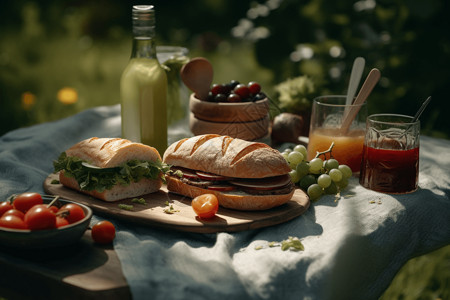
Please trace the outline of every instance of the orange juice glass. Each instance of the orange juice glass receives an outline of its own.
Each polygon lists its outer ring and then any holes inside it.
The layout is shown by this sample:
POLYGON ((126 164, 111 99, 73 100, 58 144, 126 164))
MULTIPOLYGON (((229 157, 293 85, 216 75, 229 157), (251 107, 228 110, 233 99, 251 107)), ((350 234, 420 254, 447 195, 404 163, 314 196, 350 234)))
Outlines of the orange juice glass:
POLYGON ((365 102, 358 107, 359 111, 348 131, 344 132, 341 128, 342 122, 348 111, 356 105, 345 105, 346 96, 334 95, 330 96, 323 96, 314 98, 311 118, 308 149, 308 160, 312 159, 316 156, 317 152, 322 152, 328 150, 333 142, 332 157, 338 160, 340 164, 348 165, 354 173, 359 173, 362 157, 365 133, 365 126, 367 115, 367 107, 365 102))

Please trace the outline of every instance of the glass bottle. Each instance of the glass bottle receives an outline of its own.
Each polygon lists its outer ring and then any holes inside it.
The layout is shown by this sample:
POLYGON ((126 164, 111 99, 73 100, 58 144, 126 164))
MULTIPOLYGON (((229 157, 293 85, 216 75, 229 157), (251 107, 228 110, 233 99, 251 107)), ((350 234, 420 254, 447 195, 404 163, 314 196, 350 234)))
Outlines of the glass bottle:
POLYGON ((131 59, 122 74, 120 85, 121 106, 122 138, 128 139, 134 142, 140 142, 155 147, 162 156, 167 147, 167 79, 165 71, 161 66, 156 56, 155 33, 155 13, 154 6, 150 5, 137 5, 132 8, 133 39, 131 59))

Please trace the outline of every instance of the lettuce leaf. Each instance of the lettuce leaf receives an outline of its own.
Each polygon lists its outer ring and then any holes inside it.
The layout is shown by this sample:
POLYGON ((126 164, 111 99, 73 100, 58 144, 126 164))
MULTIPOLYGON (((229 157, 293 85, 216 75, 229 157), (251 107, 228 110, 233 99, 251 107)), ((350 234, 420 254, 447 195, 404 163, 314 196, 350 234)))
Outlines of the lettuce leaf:
POLYGON ((144 178, 153 179, 157 179, 159 178, 165 181, 164 174, 168 172, 170 168, 168 165, 159 160, 154 162, 139 160, 132 160, 118 167, 98 169, 86 167, 81 159, 77 157, 67 156, 66 152, 62 152, 57 160, 53 162, 55 172, 64 170, 66 176, 75 178, 80 186, 80 189, 88 191, 95 190, 99 192, 110 189, 114 186, 118 184, 126 186, 133 182, 137 182, 144 178))

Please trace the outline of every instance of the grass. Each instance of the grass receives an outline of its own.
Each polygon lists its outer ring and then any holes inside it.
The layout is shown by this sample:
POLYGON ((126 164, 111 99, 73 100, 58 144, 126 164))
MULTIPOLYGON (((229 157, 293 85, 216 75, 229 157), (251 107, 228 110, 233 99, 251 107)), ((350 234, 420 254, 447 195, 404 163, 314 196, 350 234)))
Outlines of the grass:
POLYGON ((394 299, 401 300, 441 300, 450 299, 450 245, 430 253, 414 258, 408 261, 402 268, 395 277, 388 288, 378 300, 390 300, 394 299))

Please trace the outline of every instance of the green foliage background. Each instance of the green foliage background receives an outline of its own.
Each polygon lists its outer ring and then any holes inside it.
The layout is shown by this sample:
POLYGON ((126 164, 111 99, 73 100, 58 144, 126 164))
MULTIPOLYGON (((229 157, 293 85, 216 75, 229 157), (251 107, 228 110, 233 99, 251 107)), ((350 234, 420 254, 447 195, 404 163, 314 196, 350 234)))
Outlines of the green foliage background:
MULTIPOLYGON (((190 56, 205 56, 213 62, 215 70, 215 82, 226 82, 232 79, 243 81, 259 80, 270 97, 275 97, 273 86, 298 75, 308 75, 318 84, 320 94, 345 94, 353 59, 362 55, 366 60, 365 76, 374 67, 381 69, 382 78, 369 99, 369 113, 392 112, 412 115, 430 94, 434 98, 422 117, 422 134, 448 138, 450 134, 449 102, 446 95, 450 74, 450 45, 449 2, 444 0, 363 0, 359 1, 289 0, 246 1, 234 0, 172 0, 168 1, 156 0, 151 2, 157 8, 157 28, 159 44, 184 46, 190 49, 190 56)), ((119 77, 128 60, 131 40, 130 2, 117 0, 79 1, 38 0, 32 1, 17 0, 0 2, 0 135, 15 128, 65 117, 89 107, 119 103, 118 92, 119 77), (78 102, 66 106, 56 100, 56 92, 64 86, 73 87, 78 91, 78 102), (36 103, 26 111, 20 104, 23 92, 30 92, 36 96, 36 103)), ((137 1, 132 4, 145 4, 137 1)))
MULTIPOLYGON (((227 82, 232 79, 244 82, 258 80, 269 96, 275 97, 274 86, 296 76, 307 75, 317 83, 319 94, 345 94, 352 64, 357 55, 366 58, 365 76, 374 67, 380 69, 382 78, 368 99, 370 113, 391 112, 413 115, 429 94, 434 98, 422 116, 422 134, 450 138, 450 126, 448 92, 450 73, 450 2, 445 0, 363 0, 359 1, 291 0, 189 0, 153 0, 157 13, 158 44, 183 46, 189 48, 191 57, 204 56, 212 61, 215 71, 214 82, 227 82)), ((63 118, 90 107, 119 103, 119 77, 128 60, 131 49, 131 31, 130 12, 132 4, 149 4, 142 1, 100 0, 17 0, 13 1, 0 1, 0 135, 16 128, 63 118), (72 87, 78 91, 78 102, 67 105, 56 100, 57 92, 64 87, 72 87), (24 92, 35 94, 35 104, 26 109, 22 106, 21 99, 24 92)), ((414 260, 407 264, 386 293, 385 299, 435 299, 448 297, 449 275, 449 247, 436 253, 414 260), (421 288, 414 296, 407 292, 414 287, 421 288)))

